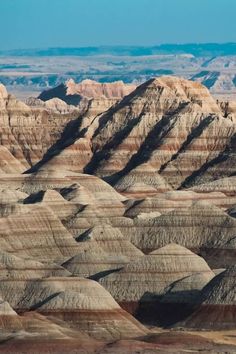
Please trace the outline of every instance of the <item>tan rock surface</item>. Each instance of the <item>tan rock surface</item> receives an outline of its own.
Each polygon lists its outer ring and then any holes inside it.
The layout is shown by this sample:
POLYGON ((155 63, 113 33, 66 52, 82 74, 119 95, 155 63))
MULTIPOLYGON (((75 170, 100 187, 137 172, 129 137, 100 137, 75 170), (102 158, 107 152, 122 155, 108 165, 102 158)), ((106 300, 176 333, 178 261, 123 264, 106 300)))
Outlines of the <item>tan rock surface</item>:
MULTIPOLYGON (((22 172, 42 158, 44 154, 59 137, 67 124, 69 122, 78 116, 78 112, 71 111, 66 114, 62 115, 58 113, 53 113, 46 110, 44 108, 30 107, 18 100, 13 96, 7 93, 5 88, 2 84, 0 90, 0 120, 1 124, 0 135, 0 145, 7 149, 9 157, 7 156, 5 150, 2 152, 10 162, 8 165, 15 164, 16 166, 15 172, 22 172), (11 153, 18 161, 18 165, 12 161, 13 157, 10 157, 11 153)), ((4 155, 2 159, 4 162, 4 155)))
MULTIPOLYGON (((34 171, 46 164, 54 168, 65 164, 68 170, 93 174, 104 177, 119 190, 123 190, 133 183, 143 183, 160 191, 189 187, 218 178, 221 174, 228 176, 233 173, 234 159, 234 137, 236 130, 235 121, 230 114, 226 114, 223 108, 216 101, 205 87, 198 83, 179 78, 166 76, 148 81, 117 103, 103 113, 89 115, 89 107, 81 119, 81 124, 76 127, 70 135, 64 134, 63 138, 46 154, 44 160, 38 165, 34 167, 34 171)), ((143 194, 141 189, 137 195, 143 194)))
POLYGON ((14 279, 37 279, 45 278, 51 276, 69 276, 72 274, 63 268, 55 264, 51 263, 41 263, 37 261, 30 259, 17 257, 12 254, 6 252, 0 251, 0 280, 6 279, 10 279, 14 282, 14 279))
POLYGON ((236 271, 236 267, 232 266, 226 270, 215 277, 202 291, 202 293, 199 299, 200 305, 198 309, 183 323, 183 324, 193 328, 208 329, 236 329, 236 300, 235 293, 236 271))
MULTIPOLYGON (((162 307, 164 303, 174 304, 179 303, 191 303, 195 301, 196 295, 215 275, 203 259, 180 245, 174 244, 169 244, 127 265, 118 272, 110 274, 100 279, 100 282, 124 308, 129 310, 132 313, 138 313, 143 306, 148 307, 153 306, 154 302, 162 301, 162 307), (177 281, 181 282, 176 286, 177 281)), ((153 311, 152 317, 158 319, 158 312, 153 311)), ((146 307, 145 311, 150 311, 146 307)))
POLYGON ((143 326, 131 316, 121 309, 109 293, 98 283, 91 280, 80 278, 61 278, 49 278, 44 280, 22 281, 18 281, 2 280, 0 286, 0 293, 11 305, 15 309, 22 312, 29 308, 34 309, 45 315, 49 315, 63 319, 70 322, 74 328, 81 330, 95 338, 108 340, 141 336, 148 332, 143 326))
POLYGON ((11 309, 8 303, 2 302, 0 306, 8 310, 6 315, 0 314, 0 326, 1 330, 0 337, 1 344, 0 351, 2 353, 43 353, 48 353, 57 352, 70 353, 73 349, 82 354, 85 351, 92 354, 103 345, 85 334, 77 330, 70 329, 65 322, 58 320, 54 322, 39 314, 31 311, 22 315, 19 315, 11 309))
POLYGON ((142 337, 148 333, 141 324, 119 307, 116 301, 147 325, 170 326, 188 317, 197 328, 200 322, 199 317, 189 317, 200 299, 199 311, 207 309, 205 317, 199 312, 206 323, 208 313, 210 322, 224 322, 225 328, 234 328, 234 269, 223 270, 235 264, 236 248, 236 222, 233 216, 236 202, 235 177, 235 141, 236 127, 234 103, 217 102, 201 84, 174 77, 162 77, 145 83, 122 99, 126 88, 119 85, 101 85, 88 81, 81 84, 79 90, 74 82, 67 83, 66 97, 79 107, 75 117, 71 115, 69 106, 56 98, 45 103, 49 108, 29 107, 8 94, 4 87, 0 85, 0 118, 2 130, 0 136, 0 294, 0 324, 4 330, 3 335, 15 333, 27 339, 33 334, 29 326, 44 328, 36 331, 36 338, 60 339, 74 344, 74 331, 78 330, 82 340, 89 335, 100 340, 116 341, 125 338, 142 337), (30 310, 33 314, 37 311, 48 317, 25 319, 14 311, 21 313, 30 310), (45 157, 25 174, 20 174, 41 158, 46 151, 45 157), (86 97, 81 99, 82 91, 86 97), (109 294, 98 282, 108 290, 109 294))
POLYGON ((93 243, 97 244, 102 249, 112 257, 120 256, 124 256, 131 260, 136 259, 139 257, 143 256, 143 253, 138 249, 128 240, 124 237, 120 230, 109 225, 103 224, 105 225, 99 225, 94 227, 86 232, 82 235, 77 238, 77 242, 85 242, 93 245, 93 243))
POLYGON ((79 98, 85 97, 89 99, 96 98, 120 99, 127 95, 134 90, 137 86, 130 84, 125 84, 121 81, 114 82, 108 83, 100 83, 96 81, 87 79, 79 83, 75 83, 73 79, 69 79, 66 83, 59 86, 50 90, 42 92, 39 97, 41 99, 44 101, 48 100, 51 98, 57 97, 63 100, 68 103, 72 103, 74 99, 74 105, 76 102, 76 97, 79 104, 79 98))
POLYGON ((12 174, 17 173, 21 173, 25 171, 25 166, 15 157, 13 155, 5 146, 0 146, 0 173, 12 174))
MULTIPOLYGON (((85 171, 102 176, 111 176, 108 180, 119 188, 122 184, 123 178, 128 178, 130 182, 124 180, 126 186, 140 181, 139 173, 145 172, 145 184, 163 189, 162 184, 176 188, 187 187, 224 176, 228 176, 233 173, 234 159, 234 136, 235 132, 234 107, 233 102, 227 106, 216 102, 205 87, 197 83, 174 77, 161 77, 150 81, 144 84, 106 111, 109 106, 101 102, 101 108, 92 109, 90 103, 83 109, 84 113, 80 119, 70 123, 57 143, 46 155, 43 161, 55 168, 59 165, 65 164, 67 169, 79 172, 85 171), (161 185, 155 180, 159 173, 164 178, 161 185)), ((26 166, 36 161, 55 141, 52 137, 60 137, 66 118, 68 123, 72 117, 63 118, 58 126, 56 117, 50 117, 50 124, 56 124, 55 135, 51 134, 45 151, 40 145, 39 141, 34 143, 38 150, 34 152, 31 141, 23 140, 18 153, 11 143, 1 143, 11 152, 26 166), (22 146, 26 147, 26 141, 29 146, 28 152, 22 150, 22 146)), ((17 110, 22 114, 28 114, 30 118, 30 126, 35 125, 35 120, 32 116, 32 111, 25 105, 15 100, 8 95, 8 110, 13 110, 15 115, 17 110)), ((24 119, 12 121, 10 126, 16 126, 15 131, 24 125, 24 120, 29 127, 29 119, 24 119)), ((6 99, 6 93, 4 88, 2 96, 3 106, 6 99)), ((47 122, 47 115, 44 111, 44 121, 40 128, 47 122)), ((3 114, 3 120, 8 124, 7 114, 3 114)), ((70 83, 70 91, 74 92, 74 84, 70 83)), ((36 120, 41 121, 41 115, 36 120)))
MULTIPOLYGON (((201 192, 201 184, 198 189, 196 187, 196 192, 191 190, 181 191, 172 191, 164 193, 159 193, 152 197, 148 197, 137 201, 132 204, 128 201, 126 202, 127 210, 125 215, 132 218, 142 214, 154 213, 158 212, 161 214, 165 214, 170 211, 178 209, 182 209, 184 210, 190 208, 194 202, 200 201, 204 201, 226 210, 230 207, 234 205, 235 199, 235 195, 227 195, 220 191, 218 192, 213 188, 207 192, 201 192)), ((132 193, 128 194, 124 193, 128 197, 133 197, 132 193)), ((223 190, 226 194, 227 187, 223 190)), ((230 192, 230 185, 228 190, 230 192)))
POLYGON ((235 219, 227 215, 223 210, 204 201, 194 202, 188 209, 177 209, 152 219, 143 219, 135 218, 134 223, 136 231, 130 234, 130 240, 139 248, 146 252, 151 251, 168 244, 174 242, 200 253, 205 258, 212 268, 222 268, 234 264, 235 254, 235 243, 234 245, 236 225, 235 219))
MULTIPOLYGON (((136 167, 147 162, 158 171, 162 168, 181 147, 193 129, 197 129, 197 127, 205 119, 210 120, 206 117, 212 114, 222 114, 216 103, 207 90, 201 85, 177 78, 169 77, 163 77, 148 82, 140 86, 130 95, 126 97, 123 101, 99 118, 99 125, 93 137, 93 145, 96 153, 93 161, 85 168, 89 171, 92 171, 102 175, 106 175, 120 171, 125 174, 136 167), (112 155, 109 151, 109 147, 113 148, 112 155), (154 141, 155 137, 160 140, 159 143, 154 141), (109 156, 109 159, 104 160, 104 156, 109 156), (137 156, 132 155, 138 152, 137 156), (159 125, 161 129, 159 134, 159 125), (116 166, 113 164, 116 160, 116 166)), ((192 138, 188 145, 192 142, 192 138)))
POLYGON ((46 261, 63 260, 76 254, 77 250, 79 250, 79 246, 57 217, 48 207, 36 206, 26 207, 24 212, 10 215, 10 216, 4 218, 0 218, 0 249, 3 251, 8 252, 20 257, 27 257, 46 261))
POLYGON ((105 275, 113 272, 119 270, 129 263, 130 259, 124 255, 116 255, 107 253, 97 244, 95 242, 91 245, 86 242, 83 246, 83 249, 74 256, 61 265, 75 276, 85 277, 91 279, 98 280, 105 275))
POLYGON ((74 106, 66 104, 64 101, 56 97, 49 100, 45 102, 41 100, 34 97, 31 97, 26 100, 26 104, 31 107, 42 108, 47 110, 52 113, 67 114, 74 113, 78 112, 78 114, 80 113, 80 109, 74 106))

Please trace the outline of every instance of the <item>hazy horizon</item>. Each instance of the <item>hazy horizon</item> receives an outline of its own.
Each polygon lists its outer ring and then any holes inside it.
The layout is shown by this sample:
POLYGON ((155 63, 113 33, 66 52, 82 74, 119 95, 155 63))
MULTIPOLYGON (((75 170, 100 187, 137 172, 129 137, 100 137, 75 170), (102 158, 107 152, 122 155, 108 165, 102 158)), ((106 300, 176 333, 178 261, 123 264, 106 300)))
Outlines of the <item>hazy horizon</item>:
POLYGON ((65 46, 45 46, 25 47, 21 47, 23 48, 16 47, 9 49, 0 49, 0 51, 5 52, 31 50, 37 50, 58 49, 79 49, 100 48, 151 48, 168 45, 169 46, 178 46, 199 45, 232 45, 230 44, 236 45, 236 40, 234 41, 210 42, 174 42, 169 42, 155 43, 151 45, 147 45, 140 43, 142 44, 137 45, 130 43, 131 44, 127 44, 109 45, 111 44, 103 45, 91 45, 65 46))

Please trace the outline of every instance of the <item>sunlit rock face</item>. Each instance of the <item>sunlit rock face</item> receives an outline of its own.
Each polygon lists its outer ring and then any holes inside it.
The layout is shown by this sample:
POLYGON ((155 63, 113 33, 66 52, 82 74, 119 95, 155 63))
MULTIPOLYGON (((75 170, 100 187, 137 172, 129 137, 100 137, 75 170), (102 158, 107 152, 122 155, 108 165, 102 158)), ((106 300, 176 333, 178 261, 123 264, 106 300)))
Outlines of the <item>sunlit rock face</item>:
MULTIPOLYGON (((209 182, 220 177, 226 177, 234 173, 234 152, 236 125, 233 115, 233 106, 226 112, 226 106, 218 102, 212 97, 207 88, 199 83, 186 80, 175 77, 164 76, 144 83, 111 107, 106 106, 105 112, 99 109, 97 116, 91 108, 97 100, 92 100, 86 111, 81 117, 80 124, 74 127, 73 131, 65 131, 63 136, 53 148, 49 150, 39 165, 46 164, 56 167, 63 164, 70 170, 77 172, 84 172, 97 175, 104 178, 121 192, 129 192, 129 188, 135 192, 137 196, 142 196, 149 187, 151 195, 154 188, 159 192, 175 189, 189 188, 198 184, 209 182)), ((37 164, 34 169, 38 168, 37 164)))
MULTIPOLYGON (((1 350, 11 347, 33 352, 39 342, 44 343, 45 353, 58 352, 59 344, 62 353, 86 348, 88 353, 125 353, 149 350, 173 351, 177 338, 185 343, 198 343, 202 349, 215 348, 205 331, 201 340, 193 333, 163 332, 161 328, 181 326, 186 329, 235 330, 235 283, 236 230, 235 207, 236 203, 235 138, 234 104, 216 101, 205 87, 199 83, 173 77, 163 77, 149 81, 129 92, 121 85, 100 86, 90 81, 83 82, 80 88, 88 96, 81 99, 77 108, 56 98, 43 102, 36 101, 27 106, 8 94, 4 86, 0 87, 0 185, 0 330, 1 350)), ((67 86, 69 94, 75 98, 76 83, 70 82, 67 86)))
POLYGON ((0 87, 0 120, 1 124, 0 133, 0 145, 9 151, 8 156, 7 155, 7 151, 2 152, 3 156, 2 160, 9 160, 9 164, 11 165, 15 164, 15 172, 22 172, 34 164, 42 158, 44 154, 55 142, 60 136, 66 125, 72 120, 79 116, 76 110, 63 109, 55 101, 50 103, 51 107, 50 109, 43 107, 31 107, 18 100, 13 96, 7 93, 5 88, 2 84, 0 87), (19 161, 18 165, 13 160, 13 156, 19 161))
POLYGON ((48 101, 48 100, 56 97, 70 104, 74 104, 75 105, 79 103, 80 99, 85 98, 90 99, 94 98, 96 99, 100 98, 115 99, 121 99, 125 96, 132 92, 137 86, 133 84, 126 84, 122 81, 113 82, 109 83, 100 83, 96 81, 87 79, 82 81, 79 83, 75 83, 73 79, 69 79, 66 83, 59 86, 55 88, 42 92, 39 96, 40 99, 44 101, 48 101))

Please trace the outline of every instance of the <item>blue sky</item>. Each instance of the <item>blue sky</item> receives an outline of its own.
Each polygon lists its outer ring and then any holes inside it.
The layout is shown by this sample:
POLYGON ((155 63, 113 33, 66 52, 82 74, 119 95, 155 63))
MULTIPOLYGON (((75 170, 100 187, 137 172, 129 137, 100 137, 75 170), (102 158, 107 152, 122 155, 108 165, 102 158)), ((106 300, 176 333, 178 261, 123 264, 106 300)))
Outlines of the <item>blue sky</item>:
POLYGON ((36 48, 49 47, 68 47, 110 45, 153 45, 163 43, 216 42, 236 42, 236 0, 0 0, 0 49, 36 48))

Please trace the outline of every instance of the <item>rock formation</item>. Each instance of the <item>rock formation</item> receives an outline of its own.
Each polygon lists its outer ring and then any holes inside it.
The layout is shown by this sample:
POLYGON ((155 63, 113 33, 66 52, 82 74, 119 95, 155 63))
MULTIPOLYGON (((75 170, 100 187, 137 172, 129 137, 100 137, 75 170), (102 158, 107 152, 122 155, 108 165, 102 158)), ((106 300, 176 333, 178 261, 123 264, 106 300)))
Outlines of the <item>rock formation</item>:
MULTIPOLYGON (((130 312, 138 314, 143 319, 144 313, 152 317, 150 318, 158 323, 159 310, 154 311, 155 306, 160 301, 162 307, 167 306, 179 305, 179 312, 184 311, 180 304, 192 304, 196 299, 196 295, 215 275, 210 269, 204 259, 196 255, 185 248, 176 244, 170 244, 162 248, 156 250, 147 255, 142 257, 136 261, 130 263, 118 272, 107 275, 100 279, 100 283, 109 291, 119 304, 130 312)), ((171 319, 166 319, 166 323, 170 320, 171 319)))
POLYGON ((21 213, 15 213, 9 216, 0 219, 0 233, 1 237, 0 242, 0 249, 3 251, 8 252, 20 257, 30 257, 42 261, 55 261, 64 260, 69 257, 75 255, 79 247, 71 235, 52 211, 48 207, 37 206, 29 208, 26 206, 21 213))
POLYGON ((211 92, 215 97, 222 98, 235 96, 236 92, 235 78, 235 74, 230 72, 211 71, 205 70, 207 71, 202 71, 193 76, 192 76, 191 80, 193 80, 201 83, 209 88, 211 92))
POLYGON ((145 252, 149 252, 173 242, 175 242, 199 253, 204 257, 212 268, 222 268, 234 264, 235 256, 235 234, 236 226, 235 219, 231 217, 225 212, 209 203, 200 201, 192 204, 192 206, 186 209, 176 209, 168 213, 152 218, 135 218, 134 221, 135 232, 130 231, 130 241, 145 252))
MULTIPOLYGON (((9 345, 33 352, 38 342, 43 341, 49 353, 58 350, 58 340, 63 353, 85 348, 98 353, 128 353, 131 346, 135 351, 156 350, 173 351, 173 341, 179 336, 173 330, 170 336, 171 348, 162 347, 168 332, 159 333, 156 326, 180 326, 184 327, 235 330, 234 288, 236 245, 236 225, 235 214, 236 196, 235 147, 236 125, 234 104, 214 100, 206 88, 199 83, 173 77, 161 77, 144 83, 133 91, 121 83, 102 84, 86 81, 78 85, 72 82, 55 90, 66 97, 67 103, 59 101, 62 97, 43 102, 36 100, 27 105, 10 96, 4 87, 0 86, 0 247, 0 352, 9 352, 9 345)), ((190 342, 196 334, 185 333, 181 340, 190 342)), ((203 332, 201 336, 203 344, 210 334, 203 332)), ((46 93, 56 95, 55 91, 46 93)))
MULTIPOLYGON (((104 178, 122 192, 133 184, 142 183, 160 191, 190 187, 222 177, 228 177, 234 173, 234 137, 236 130, 235 120, 216 101, 205 87, 198 83, 168 76, 150 80, 143 84, 105 112, 99 114, 93 119, 82 118, 82 125, 73 130, 70 135, 64 134, 63 138, 47 153, 41 163, 34 167, 34 171, 46 164, 55 168, 59 165, 65 164, 69 170, 94 174, 104 178)), ((143 192, 136 189, 140 196, 143 192)))
POLYGON ((110 99, 115 99, 119 100, 133 91, 137 87, 132 84, 125 84, 121 81, 108 83, 100 83, 93 80, 84 80, 80 83, 76 83, 71 79, 64 84, 62 84, 55 88, 43 92, 39 95, 39 99, 46 101, 56 97, 64 101, 69 104, 79 105, 78 104, 82 98, 93 99, 103 98, 110 99))
POLYGON ((236 271, 236 267, 232 266, 223 272, 218 275, 207 284, 202 291, 199 301, 200 305, 192 315, 182 323, 185 325, 194 328, 205 329, 215 329, 219 330, 234 329, 236 328, 236 302, 235 293, 236 271))
POLYGON ((79 278, 61 278, 49 278, 42 280, 15 281, 7 280, 1 280, 0 293, 10 304, 16 310, 22 312, 29 310, 27 309, 35 310, 45 315, 60 318, 71 323, 72 327, 81 330, 95 338, 100 339, 112 340, 116 339, 142 336, 148 331, 131 316, 121 309, 109 293, 100 285, 95 281, 79 278))
POLYGON ((29 279, 37 279, 46 278, 50 276, 69 276, 71 273, 65 270, 64 268, 52 263, 43 263, 36 261, 32 259, 25 258, 21 258, 9 253, 1 251, 0 254, 0 280, 6 279, 10 279, 13 281, 18 279, 22 280, 29 279))
POLYGON ((128 257, 129 260, 133 260, 143 255, 141 251, 134 246, 131 242, 124 237, 118 228, 115 228, 110 225, 102 224, 104 225, 99 225, 94 227, 78 237, 76 241, 85 242, 91 244, 95 243, 100 246, 103 250, 109 254, 114 257, 118 255, 122 255, 128 257))
POLYGON ((47 110, 52 113, 67 114, 73 113, 80 112, 79 108, 74 107, 76 106, 66 104, 64 101, 56 97, 46 101, 45 102, 39 99, 34 97, 31 97, 26 100, 26 104, 31 107, 42 108, 43 108, 47 110))
POLYGON ((53 113, 44 108, 30 107, 19 101, 13 96, 8 94, 4 86, 0 84, 0 117, 1 127, 0 131, 1 159, 1 171, 7 172, 12 172, 13 168, 15 172, 22 172, 42 158, 44 154, 54 143, 60 136, 63 130, 67 124, 78 116, 78 111, 71 111, 66 114, 53 113), (18 161, 18 162, 14 160, 13 155, 18 161), (9 167, 5 166, 9 163, 9 167))
MULTIPOLYGON (((139 199, 135 202, 131 202, 134 201, 134 197, 140 196, 139 192, 133 189, 127 191, 127 189, 124 194, 127 198, 131 198, 133 199, 128 199, 125 203, 127 209, 125 215, 132 218, 142 215, 146 214, 147 216, 153 213, 165 214, 173 210, 178 209, 186 210, 192 207, 194 202, 206 202, 214 205, 224 210, 226 210, 232 206, 233 206, 236 200, 233 192, 231 195, 224 194, 232 190, 229 185, 224 189, 217 191, 217 188, 210 189, 206 192, 201 192, 201 188, 205 188, 203 184, 198 187, 192 189, 194 190, 169 191, 161 194, 156 192, 152 190, 153 195, 145 198, 139 199)), ((149 195, 149 189, 146 194, 149 195)), ((208 183, 207 187, 211 185, 208 183)), ((233 183, 232 186, 234 188, 233 183)))

